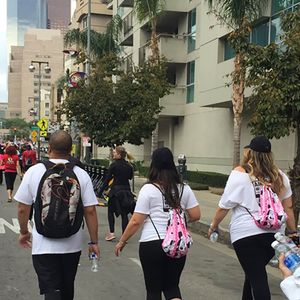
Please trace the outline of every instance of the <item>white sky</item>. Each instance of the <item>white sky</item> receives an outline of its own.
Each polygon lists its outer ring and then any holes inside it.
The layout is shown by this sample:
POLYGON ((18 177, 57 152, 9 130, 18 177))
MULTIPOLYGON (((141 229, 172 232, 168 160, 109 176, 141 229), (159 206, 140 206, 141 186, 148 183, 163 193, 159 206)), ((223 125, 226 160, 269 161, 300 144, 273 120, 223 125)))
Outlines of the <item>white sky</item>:
MULTIPOLYGON (((6 71, 8 66, 6 48, 6 43, 7 27, 6 29, 7 23, 7 9, 6 4, 7 4, 6 0, 0 0, 0 102, 6 102, 7 100, 7 75, 6 71)), ((71 2, 71 17, 76 6, 76 0, 70 0, 71 2)))

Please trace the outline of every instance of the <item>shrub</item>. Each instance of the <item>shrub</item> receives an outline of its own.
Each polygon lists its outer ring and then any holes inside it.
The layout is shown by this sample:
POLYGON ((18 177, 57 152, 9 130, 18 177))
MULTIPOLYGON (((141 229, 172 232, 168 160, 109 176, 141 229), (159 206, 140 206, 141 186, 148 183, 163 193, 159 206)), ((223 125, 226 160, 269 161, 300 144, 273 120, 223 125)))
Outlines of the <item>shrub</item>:
POLYGON ((105 167, 107 168, 109 166, 110 162, 108 159, 91 159, 91 164, 94 165, 105 167))
POLYGON ((211 187, 218 187, 222 188, 225 187, 228 177, 229 176, 224 174, 213 172, 191 171, 187 171, 187 178, 189 182, 195 182, 210 186, 211 187))
POLYGON ((192 190, 208 190, 209 188, 209 186, 207 185, 195 182, 190 182, 188 183, 192 190))

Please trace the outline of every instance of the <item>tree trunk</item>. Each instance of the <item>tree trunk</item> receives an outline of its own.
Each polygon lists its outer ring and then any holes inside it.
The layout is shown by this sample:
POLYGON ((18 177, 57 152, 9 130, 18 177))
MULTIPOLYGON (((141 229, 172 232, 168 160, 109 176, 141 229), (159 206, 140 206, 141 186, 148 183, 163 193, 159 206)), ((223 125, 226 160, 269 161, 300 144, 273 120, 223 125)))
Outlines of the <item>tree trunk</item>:
MULTIPOLYGON (((156 17, 152 17, 151 22, 151 42, 150 46, 151 50, 151 55, 149 58, 150 63, 155 64, 157 64, 159 61, 159 55, 158 40, 156 30, 157 22, 156 17)), ((151 144, 151 153, 158 148, 158 137, 159 133, 158 124, 158 115, 157 117, 157 123, 155 128, 153 132, 152 131, 151 144)), ((156 100, 159 101, 159 99, 156 100)))
POLYGON ((296 129, 297 137, 297 154, 294 160, 294 163, 293 168, 289 173, 290 178, 291 180, 291 184, 293 192, 293 208, 295 217, 296 225, 297 226, 299 220, 300 206, 300 120, 297 124, 297 131, 296 129))
POLYGON ((151 147, 151 154, 154 153, 152 152, 158 148, 158 121, 155 128, 152 132, 151 147))
POLYGON ((232 74, 233 82, 233 91, 232 100, 234 117, 233 136, 234 149, 233 156, 233 168, 240 164, 240 145, 241 129, 242 115, 244 103, 245 78, 245 71, 243 67, 244 65, 244 57, 241 53, 237 53, 234 60, 234 70, 232 74))

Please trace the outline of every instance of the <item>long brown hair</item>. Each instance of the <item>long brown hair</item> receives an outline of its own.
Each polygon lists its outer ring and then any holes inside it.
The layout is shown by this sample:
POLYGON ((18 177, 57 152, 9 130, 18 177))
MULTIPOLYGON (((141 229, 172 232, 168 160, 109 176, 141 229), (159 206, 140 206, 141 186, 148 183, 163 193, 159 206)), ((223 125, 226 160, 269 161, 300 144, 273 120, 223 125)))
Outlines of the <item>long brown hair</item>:
POLYGON ((117 146, 115 149, 115 151, 119 154, 122 159, 125 159, 127 156, 127 158, 129 161, 133 161, 134 159, 134 158, 131 154, 126 151, 125 147, 121 146, 117 146))
POLYGON ((244 149, 244 157, 241 165, 246 171, 250 176, 254 176, 260 181, 265 184, 271 185, 272 189, 279 195, 283 187, 283 179, 281 174, 278 168, 275 164, 272 152, 267 153, 254 151, 250 149, 244 149))
POLYGON ((158 184, 163 191, 167 204, 173 208, 180 208, 180 197, 178 188, 178 184, 183 184, 175 166, 173 155, 169 149, 164 147, 165 148, 160 148, 154 151, 152 155, 152 159, 149 172, 149 182, 156 184, 158 184))

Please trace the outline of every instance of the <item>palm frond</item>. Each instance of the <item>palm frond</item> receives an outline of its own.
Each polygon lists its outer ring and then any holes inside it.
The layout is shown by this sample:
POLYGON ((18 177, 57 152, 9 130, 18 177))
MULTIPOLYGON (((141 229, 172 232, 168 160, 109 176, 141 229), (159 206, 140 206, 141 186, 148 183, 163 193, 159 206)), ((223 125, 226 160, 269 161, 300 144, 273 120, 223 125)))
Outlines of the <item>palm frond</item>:
POLYGON ((138 19, 140 23, 148 18, 152 18, 155 17, 161 12, 165 5, 165 0, 135 0, 134 3, 134 9, 138 19))

